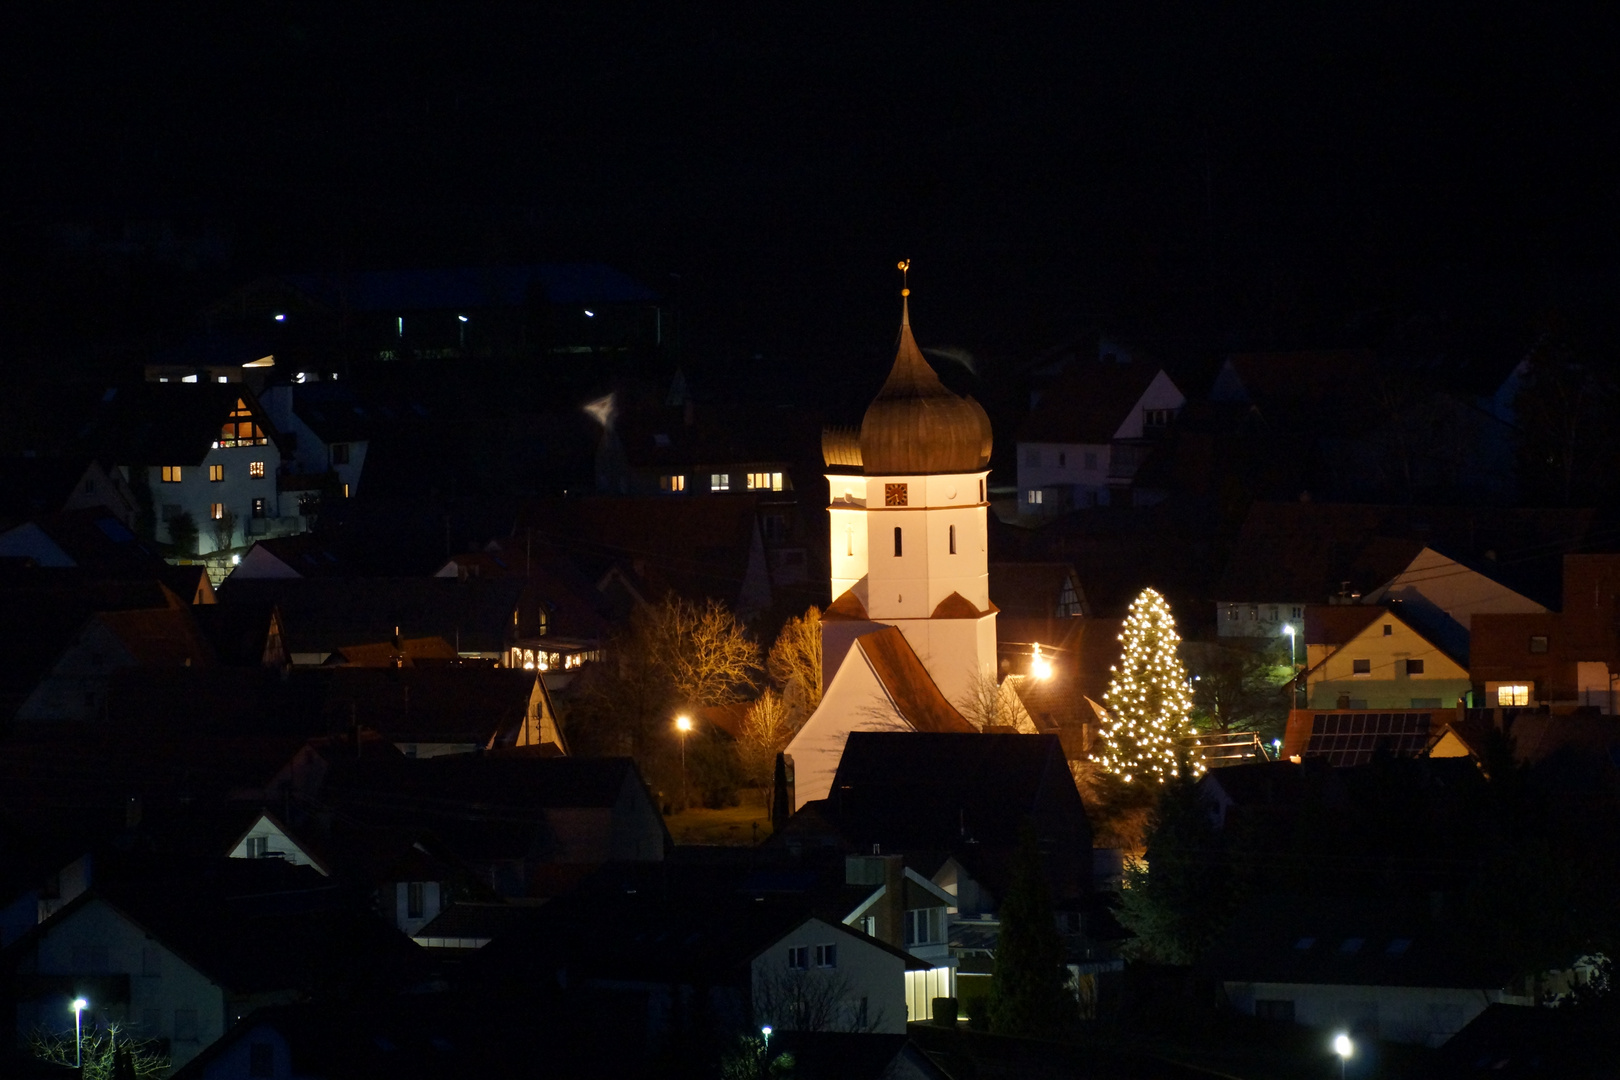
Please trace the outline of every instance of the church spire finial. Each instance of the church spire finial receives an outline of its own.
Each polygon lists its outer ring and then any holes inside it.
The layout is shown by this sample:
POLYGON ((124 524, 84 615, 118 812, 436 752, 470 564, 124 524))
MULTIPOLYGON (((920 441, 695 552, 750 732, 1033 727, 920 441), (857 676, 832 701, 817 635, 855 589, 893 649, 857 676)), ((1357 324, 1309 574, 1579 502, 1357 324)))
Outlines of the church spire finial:
POLYGON ((902 286, 901 294, 903 299, 902 326, 909 326, 909 298, 908 275, 910 264, 910 259, 903 259, 896 265, 902 274, 902 286))

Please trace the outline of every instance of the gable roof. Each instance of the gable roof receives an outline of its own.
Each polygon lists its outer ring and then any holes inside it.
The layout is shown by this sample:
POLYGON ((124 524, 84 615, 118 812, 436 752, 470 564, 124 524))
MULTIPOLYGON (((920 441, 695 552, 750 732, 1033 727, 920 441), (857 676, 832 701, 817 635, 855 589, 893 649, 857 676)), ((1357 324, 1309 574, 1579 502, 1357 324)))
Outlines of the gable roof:
POLYGON ((900 714, 919 732, 974 732, 973 727, 946 699, 900 630, 891 626, 858 637, 855 643, 864 655, 900 714))
POLYGON ((249 388, 241 383, 142 383, 118 387, 86 430, 85 441, 96 448, 99 460, 128 466, 199 465, 221 437, 221 430, 240 399, 252 412, 266 439, 280 447, 280 436, 249 388))
POLYGON ((1053 735, 921 733, 851 731, 835 775, 825 811, 856 844, 880 843, 896 849, 951 848, 968 841, 998 846, 1015 846, 1021 824, 1048 804, 1061 806, 1088 835, 1083 808, 1059 740, 1053 735))
POLYGON ((1155 362, 1134 359, 1124 362, 1090 360, 1073 363, 1057 381, 1043 393, 1019 432, 1017 441, 1098 445, 1109 443, 1137 403, 1162 370, 1155 362))
POLYGON ((1058 604, 1065 588, 1072 585, 1077 603, 1085 607, 1084 589, 1072 564, 1065 562, 991 562, 988 567, 990 600, 1004 617, 1047 619, 1057 617, 1058 604))
POLYGON ((1352 604, 1334 605, 1315 604, 1306 606, 1303 627, 1303 645, 1342 645, 1350 641, 1374 622, 1384 617, 1391 617, 1391 613, 1384 607, 1370 604, 1352 604))

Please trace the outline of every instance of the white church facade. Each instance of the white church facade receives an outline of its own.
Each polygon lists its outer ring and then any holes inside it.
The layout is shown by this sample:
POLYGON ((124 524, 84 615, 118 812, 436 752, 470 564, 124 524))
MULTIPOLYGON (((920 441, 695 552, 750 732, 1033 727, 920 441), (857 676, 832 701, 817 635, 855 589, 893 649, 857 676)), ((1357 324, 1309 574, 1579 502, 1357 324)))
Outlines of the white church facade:
POLYGON ((987 414, 973 398, 957 396, 940 382, 914 342, 907 309, 903 314, 896 360, 882 389, 867 410, 859 433, 827 431, 822 442, 829 489, 832 604, 823 616, 823 699, 785 751, 792 769, 795 808, 827 796, 849 732, 857 730, 973 731, 959 707, 994 682, 996 674, 996 610, 989 597, 987 483, 992 434, 987 414))

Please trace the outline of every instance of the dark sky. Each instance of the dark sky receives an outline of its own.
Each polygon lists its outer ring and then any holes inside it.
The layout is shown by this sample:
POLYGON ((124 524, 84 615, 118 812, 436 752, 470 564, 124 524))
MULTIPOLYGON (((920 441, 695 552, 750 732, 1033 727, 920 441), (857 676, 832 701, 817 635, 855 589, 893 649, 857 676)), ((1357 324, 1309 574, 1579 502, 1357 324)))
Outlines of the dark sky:
POLYGON ((38 237, 53 222, 169 216, 228 224, 229 263, 146 291, 123 285, 143 341, 181 320, 197 301, 265 270, 600 257, 679 297, 693 360, 723 369, 754 353, 808 363, 884 351, 892 343, 896 258, 911 256, 922 337, 1015 359, 1062 340, 1093 321, 1188 348, 1354 344, 1525 332, 1548 304, 1608 282, 1617 238, 1617 86, 1612 15, 1549 13, 1543 5, 1451 5, 1447 13, 1322 6, 1266 17, 1210 5, 1043 5, 972 13, 928 5, 755 6, 700 18, 684 6, 326 5, 40 6, 11 14, 4 59, 8 246, 9 352, 39 346, 26 330, 72 321, 73 305, 101 305, 94 280, 62 272, 38 237))

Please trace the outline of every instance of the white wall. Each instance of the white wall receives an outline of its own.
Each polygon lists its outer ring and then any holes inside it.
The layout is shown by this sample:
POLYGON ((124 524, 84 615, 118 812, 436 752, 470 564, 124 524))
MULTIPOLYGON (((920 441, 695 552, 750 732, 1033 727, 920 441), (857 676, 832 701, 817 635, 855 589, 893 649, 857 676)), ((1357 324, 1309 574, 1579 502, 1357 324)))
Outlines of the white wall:
POLYGON ((326 871, 312 861, 306 852, 273 821, 267 817, 261 816, 228 855, 232 858, 249 858, 249 840, 261 837, 265 842, 265 850, 293 865, 308 865, 325 875, 326 871))
POLYGON ((843 990, 845 1025, 853 1023, 862 998, 866 998, 868 1017, 877 1033, 904 1034, 907 1017, 905 963, 901 958, 871 942, 817 919, 810 919, 757 956, 751 963, 751 984, 755 991, 755 1022, 787 1030, 785 1019, 766 1015, 760 993, 762 987, 797 978, 835 980, 843 990), (791 971, 787 965, 789 948, 804 946, 813 949, 817 944, 837 945, 837 968, 827 970, 791 971))
POLYGON ((896 709, 859 645, 850 648, 824 693, 821 703, 791 740, 785 751, 792 761, 794 773, 794 810, 799 809, 808 801, 826 798, 850 731, 909 731, 914 730, 896 709))
MULTIPOLYGON (((43 975, 128 974, 131 1000, 126 1004, 104 1005, 90 1002, 95 1019, 123 1023, 139 1036, 173 1039, 176 1009, 196 1010, 198 1039, 171 1042, 171 1063, 176 1070, 224 1033, 226 1022, 225 998, 220 988, 102 901, 93 899, 44 930, 37 944, 38 972, 43 975), (106 947, 106 968, 100 972, 80 970, 74 963, 74 946, 106 947)), ((37 1010, 18 1005, 19 1034, 24 1034, 37 1023, 55 1031, 72 1030, 72 1014, 67 1008, 71 993, 39 1000, 37 1010)))

